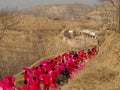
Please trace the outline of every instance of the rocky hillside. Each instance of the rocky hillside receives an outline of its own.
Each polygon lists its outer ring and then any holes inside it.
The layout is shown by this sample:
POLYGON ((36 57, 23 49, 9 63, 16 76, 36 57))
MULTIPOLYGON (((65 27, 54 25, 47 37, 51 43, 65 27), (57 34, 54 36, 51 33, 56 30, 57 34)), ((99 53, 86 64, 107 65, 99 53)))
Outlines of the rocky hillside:
MULTIPOLYGON (((1 78, 6 75, 12 75, 17 73, 22 70, 20 69, 25 66, 29 66, 34 63, 39 59, 43 57, 51 55, 55 55, 61 52, 64 52, 71 49, 71 46, 66 42, 64 40, 63 42, 61 37, 59 37, 61 30, 63 30, 65 28, 75 27, 80 25, 81 24, 77 21, 73 21, 57 20, 53 20, 46 18, 38 17, 40 18, 30 15, 20 15, 17 17, 20 22, 14 27, 16 28, 6 29, 6 30, 2 39, 0 39, 0 78, 1 78)), ((0 28, 0 34, 4 33, 3 32, 1 25, 0 28)))
POLYGON ((85 14, 93 9, 94 8, 88 5, 82 4, 53 4, 55 5, 41 6, 34 7, 30 9, 26 9, 24 12, 24 13, 36 15, 34 16, 40 16, 56 19, 76 19, 80 17, 81 15, 85 15, 85 14))
POLYGON ((69 80, 69 83, 63 86, 62 85, 62 90, 120 90, 120 69, 119 71, 120 65, 120 44, 119 40, 120 36, 119 34, 112 33, 105 41, 102 45, 102 46, 99 50, 99 52, 97 56, 93 59, 91 63, 88 64, 87 68, 86 68, 77 74, 73 80, 69 80))

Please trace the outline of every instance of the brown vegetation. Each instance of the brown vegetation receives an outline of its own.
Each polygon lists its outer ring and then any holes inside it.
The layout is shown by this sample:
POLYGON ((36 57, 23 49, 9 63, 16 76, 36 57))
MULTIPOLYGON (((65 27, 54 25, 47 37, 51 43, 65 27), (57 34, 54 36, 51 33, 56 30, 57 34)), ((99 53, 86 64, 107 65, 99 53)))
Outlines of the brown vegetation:
POLYGON ((39 6, 24 10, 23 13, 32 15, 37 16, 50 18, 56 20, 75 20, 79 19, 80 16, 84 15, 93 9, 94 8, 88 5, 82 4, 52 4, 54 5, 39 6))
POLYGON ((18 12, 17 14, 17 10, 1 9, 3 10, 0 10, 0 39, 2 39, 6 30, 15 29, 17 24, 19 23, 19 18, 17 16, 18 12))
MULTIPOLYGON (((65 51, 71 50, 72 47, 66 42, 64 40, 63 42, 61 37, 59 37, 61 30, 65 28, 75 27, 79 25, 79 22, 77 21, 68 21, 58 20, 60 21, 39 17, 30 16, 24 15, 20 15, 16 17, 18 17, 20 22, 16 25, 14 25, 15 27, 15 29, 11 28, 7 28, 5 32, 4 31, 4 36, 0 41, 0 62, 1 60, 0 69, 0 76, 2 77, 6 75, 11 75, 15 74, 20 71, 21 71, 21 68, 25 66, 29 66, 35 62, 39 59, 46 56, 52 55, 65 51)), ((3 25, 1 25, 1 27, 2 28, 3 25)), ((1 33, 3 30, 1 29, 1 33)), ((6 19, 5 21, 7 22, 6 19)))
MULTIPOLYGON (((77 27, 81 27, 79 29, 88 28, 103 32, 104 25, 107 24, 111 23, 107 18, 107 23, 103 18, 105 17, 99 18, 99 16, 103 16, 100 14, 104 14, 104 16, 108 15, 108 11, 109 6, 108 4, 107 11, 107 12, 103 11, 105 7, 100 7, 96 10, 94 10, 90 13, 77 20, 68 20, 54 19, 43 17, 39 15, 24 14, 20 14, 10 19, 3 18, 4 23, 0 22, 0 31, 2 34, 4 29, 7 32, 4 32, 4 36, 0 41, 0 78, 1 78, 6 75, 11 75, 15 74, 20 71, 23 66, 28 67, 34 63, 36 63, 33 65, 35 65, 40 61, 44 59, 40 59, 47 56, 51 56, 58 55, 63 52, 67 52, 74 49, 70 46, 68 42, 63 41, 61 37, 60 36, 60 32, 64 29, 72 29, 77 27), (9 26, 8 22, 13 26, 9 28, 9 26), (19 19, 19 23, 16 23, 17 20, 15 18, 19 19), (98 17, 94 18, 94 16, 98 16, 98 17), (15 24, 13 23, 14 21, 15 19, 15 24), (2 28, 5 27, 5 29, 2 28)), ((111 31, 116 30, 116 27, 112 27, 110 31, 106 31, 105 32, 106 28, 104 29, 104 33, 105 37, 103 40, 103 37, 99 37, 102 43, 105 39, 105 41, 102 45, 98 54, 94 59, 88 66, 88 67, 77 74, 74 79, 69 81, 70 82, 66 85, 62 86, 62 90, 119 90, 120 88, 119 80, 120 80, 119 70, 120 62, 120 45, 119 38, 120 38, 119 34, 112 32, 111 31)), ((21 80, 23 79, 21 72, 16 75, 17 79, 17 85, 21 87, 21 80)), ((110 18, 116 22, 116 18, 113 18, 114 14, 110 12, 111 14, 110 18)), ((112 9, 114 8, 109 8, 112 9)))
POLYGON ((62 90, 119 90, 120 88, 120 69, 119 71, 120 65, 120 42, 118 42, 118 41, 120 37, 120 35, 116 34, 111 34, 105 42, 103 43, 101 49, 100 47, 100 51, 97 56, 93 59, 91 63, 89 63, 87 67, 83 70, 78 73, 73 80, 69 80, 69 83, 66 85, 62 86, 62 90))

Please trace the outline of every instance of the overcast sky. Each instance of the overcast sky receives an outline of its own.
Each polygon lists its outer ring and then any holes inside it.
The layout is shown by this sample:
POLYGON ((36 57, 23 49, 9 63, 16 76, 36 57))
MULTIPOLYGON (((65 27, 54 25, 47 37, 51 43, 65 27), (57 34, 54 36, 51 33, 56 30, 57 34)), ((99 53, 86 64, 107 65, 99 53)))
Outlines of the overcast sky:
POLYGON ((97 0, 0 0, 0 8, 19 8, 19 9, 23 8, 27 8, 36 6, 41 5, 55 4, 66 3, 82 3, 90 5, 95 5, 97 2, 97 0))

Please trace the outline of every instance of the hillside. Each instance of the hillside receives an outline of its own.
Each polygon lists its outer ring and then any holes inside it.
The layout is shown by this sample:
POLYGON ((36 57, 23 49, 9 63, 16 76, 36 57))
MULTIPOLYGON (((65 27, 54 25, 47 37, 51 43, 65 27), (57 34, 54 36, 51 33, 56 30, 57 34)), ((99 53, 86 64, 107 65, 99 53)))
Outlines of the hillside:
POLYGON ((120 69, 119 71, 120 65, 120 42, 118 42, 120 37, 120 35, 118 34, 112 33, 105 41, 102 45, 102 47, 100 49, 98 54, 87 67, 88 68, 86 68, 82 71, 77 74, 74 79, 69 81, 69 83, 63 86, 62 89, 63 90, 120 90, 120 82, 119 84, 120 76, 120 69))
POLYGON ((66 20, 70 19, 72 20, 73 19, 77 19, 81 16, 84 15, 93 9, 94 8, 88 5, 82 4, 55 4, 53 5, 39 6, 31 8, 32 9, 27 9, 23 12, 27 14, 33 14, 31 15, 46 17, 54 19, 68 19, 66 20))
MULTIPOLYGON (((95 56, 85 69, 78 73, 72 80, 70 78, 69 82, 61 86, 61 90, 120 90, 120 69, 119 71, 120 65, 120 34, 115 33, 116 28, 115 28, 116 23, 115 18, 112 17, 116 14, 114 14, 114 10, 111 6, 106 7, 108 11, 110 9, 107 7, 110 7, 111 12, 112 12, 109 17, 107 17, 108 13, 105 12, 103 7, 97 7, 99 8, 93 10, 93 7, 87 5, 81 4, 54 4, 56 5, 39 6, 24 10, 16 17, 19 21, 19 23, 14 27, 7 29, 6 30, 2 39, 0 39, 0 78, 4 77, 6 75, 15 75, 16 77, 16 85, 20 87, 23 83, 23 74, 21 70, 22 67, 30 67, 37 64, 42 60, 43 60, 50 57, 54 57, 64 52, 68 52, 73 50, 84 49, 82 48, 88 49, 89 45, 94 46, 94 45, 99 47, 99 52, 97 56, 95 56), (61 32, 65 30, 67 31, 72 30, 76 30, 79 39, 73 38, 75 39, 69 39, 65 37, 65 35, 61 36, 61 32), (84 38, 81 40, 80 32, 86 29, 96 33, 97 37, 93 38, 86 34, 87 38, 84 38), (98 41, 99 41, 99 45, 98 45, 98 41), (111 23, 113 23, 114 20, 114 24, 111 23), (113 26, 111 25, 115 26, 111 28, 113 26)), ((0 24, 0 35, 3 31, 2 30, 3 27, 1 23, 0 24)))
MULTIPOLYGON (((60 32, 64 27, 66 24, 66 27, 71 27, 78 26, 79 24, 78 22, 70 21, 56 21, 45 18, 38 18, 31 16, 23 15, 18 16, 19 19, 20 17, 20 23, 15 27, 17 28, 10 29, 5 31, 4 36, 0 41, 0 62, 1 60, 0 69, 0 78, 1 78, 6 75, 11 75, 15 74, 20 71, 22 67, 27 66, 29 66, 35 62, 39 59, 45 56, 51 55, 65 51, 70 49, 70 47, 66 42, 62 42, 62 40, 59 36, 60 32), (37 22, 36 23, 36 18, 39 21, 37 22), (66 45, 66 47, 62 47, 65 45, 66 45), (60 42, 60 43, 58 42, 59 40, 60 42), (52 45, 53 47, 50 46, 52 45), (49 38, 50 37, 52 38, 49 38), (53 43, 55 44, 52 44, 53 43), (58 46, 60 47, 57 47, 58 46)), ((0 30, 0 35, 2 32, 2 30, 0 30)))
MULTIPOLYGON (((92 59, 91 63, 88 64, 86 68, 78 73, 74 78, 69 80, 69 82, 61 86, 61 90, 119 90, 120 88, 119 79, 120 81, 120 70, 119 72, 120 64, 120 42, 118 42, 120 35, 113 32, 108 32, 110 33, 106 40, 104 41, 102 45, 99 49, 99 51, 97 55, 92 59)), ((23 81, 23 76, 21 72, 17 74, 16 75, 16 79, 17 77, 16 84, 17 86, 21 87, 21 85, 23 81)), ((45 59, 50 57, 54 57, 54 55, 53 55, 41 59, 37 61, 37 62, 30 66, 31 68, 33 65, 37 65, 38 62, 45 59)))

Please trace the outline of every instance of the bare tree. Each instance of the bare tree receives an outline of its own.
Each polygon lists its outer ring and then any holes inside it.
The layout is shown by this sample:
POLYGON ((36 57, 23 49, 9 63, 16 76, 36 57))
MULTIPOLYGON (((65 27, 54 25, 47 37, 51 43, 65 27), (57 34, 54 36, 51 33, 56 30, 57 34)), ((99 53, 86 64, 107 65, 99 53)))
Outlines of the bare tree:
POLYGON ((0 21, 1 27, 0 31, 1 29, 0 33, 1 31, 0 35, 0 39, 2 39, 6 30, 14 29, 19 22, 19 20, 17 16, 17 11, 15 10, 2 9, 1 11, 0 9, 0 21))
MULTIPOLYGON (((119 26, 120 24, 119 24, 119 9, 120 9, 120 5, 119 4, 120 4, 120 1, 119 0, 99 0, 103 4, 103 3, 110 3, 112 5, 111 10, 108 9, 108 7, 107 7, 105 5, 103 7, 104 8, 104 13, 107 18, 106 21, 103 21, 104 22, 104 25, 107 25, 107 27, 111 28, 112 30, 116 31, 117 33, 120 33, 119 26)), ((105 18, 103 17, 103 18, 105 18)), ((105 20, 105 19, 104 20, 105 20)))
POLYGON ((106 1, 112 3, 112 4, 115 8, 115 4, 114 1, 116 0, 98 0, 101 2, 105 2, 106 1))

